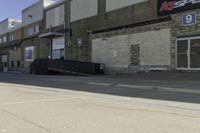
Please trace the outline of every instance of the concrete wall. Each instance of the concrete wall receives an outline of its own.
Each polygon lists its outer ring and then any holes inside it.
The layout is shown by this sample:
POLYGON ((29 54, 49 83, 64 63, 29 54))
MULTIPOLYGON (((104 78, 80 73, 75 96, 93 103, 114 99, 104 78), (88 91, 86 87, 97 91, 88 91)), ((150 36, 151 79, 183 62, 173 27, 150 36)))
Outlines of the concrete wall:
POLYGON ((177 37, 181 37, 186 36, 184 37, 191 36, 195 36, 193 37, 198 36, 199 38, 200 34, 199 35, 200 31, 200 9, 195 9, 197 10, 193 10, 184 12, 171 15, 172 19, 172 23, 171 32, 172 36, 171 43, 172 43, 171 50, 171 57, 172 61, 171 63, 172 69, 176 69, 176 43, 177 37), (181 16, 186 13, 190 13, 192 12, 196 12, 197 14, 197 18, 196 22, 198 22, 194 25, 183 26, 181 23, 181 16))
POLYGON ((64 20, 65 16, 64 18, 64 5, 61 5, 61 6, 54 8, 46 12, 46 29, 50 28, 50 26, 53 27, 60 26, 58 25, 63 25, 65 21, 64 20))
MULTIPOLYGON (((9 65, 10 69, 15 70, 17 70, 17 61, 20 61, 20 67, 21 65, 21 48, 19 47, 15 47, 17 48, 10 49, 9 52, 9 65), (14 68, 12 68, 11 63, 11 61, 14 61, 14 68)), ((18 69, 20 69, 19 67, 18 69)))
POLYGON ((71 2, 71 20, 72 22, 78 20, 89 17, 96 15, 97 15, 97 0, 74 0, 72 1, 71 2))
POLYGON ((29 61, 26 61, 25 58, 25 48, 31 46, 35 47, 33 48, 34 50, 33 49, 34 55, 34 59, 38 58, 36 59, 48 58, 49 54, 49 46, 48 39, 32 38, 34 39, 28 39, 30 40, 23 41, 21 46, 22 50, 21 49, 22 55, 21 53, 22 57, 23 67, 25 69, 29 67, 29 65, 33 62, 29 61))
POLYGON ((100 33, 93 36, 92 47, 92 61, 102 63, 106 65, 106 68, 113 69, 117 69, 121 71, 128 71, 128 69, 137 70, 161 70, 165 69, 165 70, 169 69, 171 61, 171 54, 170 50, 171 46, 171 40, 170 36, 171 36, 169 27, 170 23, 168 22, 164 22, 162 23, 148 25, 131 29, 115 31, 111 32, 104 33, 100 33), (139 62, 138 66, 132 66, 132 62, 131 49, 131 45, 139 45, 139 51, 134 51, 139 53, 139 62))
POLYGON ((114 10, 128 6, 132 5, 146 1, 149 1, 147 0, 106 0, 106 10, 107 12, 110 11, 114 10))
POLYGON ((37 26, 39 26, 39 30, 41 30, 42 22, 43 21, 38 21, 34 23, 32 23, 23 27, 22 30, 22 36, 23 38, 32 37, 36 35, 38 35, 38 33, 33 33, 32 35, 28 35, 27 32, 28 29, 33 28, 37 26))
MULTIPOLYGON (((15 30, 11 32, 9 32, 9 36, 13 34, 14 36, 14 40, 20 40, 22 37, 22 33, 21 29, 17 29, 19 30, 15 30)), ((9 37, 9 39, 10 39, 10 38, 9 37)))
MULTIPOLYGON (((68 58, 73 60, 90 61, 92 60, 92 56, 91 51, 92 53, 91 44, 91 38, 90 31, 95 31, 109 29, 126 25, 131 24, 140 23, 146 21, 148 21, 154 19, 158 19, 156 12, 157 7, 156 6, 156 0, 152 0, 144 2, 133 5, 128 6, 127 8, 123 8, 119 9, 109 12, 105 13, 104 10, 99 10, 99 15, 94 16, 75 21, 71 23, 72 35, 70 38, 71 40, 71 45, 66 49, 66 53, 68 58), (81 47, 77 47, 77 41, 80 37, 82 40, 82 45, 81 47)), ((97 2, 102 2, 100 6, 98 7, 104 9, 103 6, 106 6, 104 0, 100 0, 97 2)))
POLYGON ((163 29, 165 30, 155 31, 151 31, 142 33, 132 34, 130 36, 130 43, 131 45, 138 44, 140 45, 140 65, 165 65, 170 66, 170 29, 163 29))
POLYGON ((92 42, 92 61, 95 62, 102 63, 106 65, 106 67, 128 67, 129 63, 129 36, 127 35, 118 35, 120 36, 116 36, 107 38, 94 39, 92 42))
POLYGON ((0 34, 4 34, 8 32, 9 23, 9 19, 7 19, 3 21, 0 23, 0 34))
POLYGON ((35 22, 40 21, 43 17, 43 2, 42 0, 38 2, 27 8, 22 11, 22 22, 23 26, 28 25, 35 22))

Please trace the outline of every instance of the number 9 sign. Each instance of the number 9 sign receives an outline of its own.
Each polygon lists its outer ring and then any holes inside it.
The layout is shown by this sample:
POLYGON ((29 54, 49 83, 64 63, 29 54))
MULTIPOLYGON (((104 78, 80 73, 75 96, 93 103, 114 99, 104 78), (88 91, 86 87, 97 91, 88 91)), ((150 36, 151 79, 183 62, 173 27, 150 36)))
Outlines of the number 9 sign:
POLYGON ((182 25, 195 25, 196 23, 196 12, 192 12, 194 13, 183 14, 182 17, 182 25))

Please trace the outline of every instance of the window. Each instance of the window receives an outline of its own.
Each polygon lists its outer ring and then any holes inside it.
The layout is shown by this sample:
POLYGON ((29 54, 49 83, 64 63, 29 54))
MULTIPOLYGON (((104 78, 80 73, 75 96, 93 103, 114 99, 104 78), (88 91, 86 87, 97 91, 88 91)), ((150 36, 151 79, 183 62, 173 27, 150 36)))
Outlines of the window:
POLYGON ((193 38, 181 38, 177 40, 176 49, 176 57, 177 63, 176 61, 177 69, 200 69, 200 61, 199 63, 200 57, 200 37, 197 37, 193 38))
POLYGON ((26 35, 31 36, 29 35, 33 35, 34 31, 34 28, 33 27, 28 29, 27 28, 26 35))
POLYGON ((17 67, 20 67, 20 61, 18 59, 17 63, 17 67))
POLYGON ((2 38, 0 38, 0 43, 2 43, 2 38))
POLYGON ((33 55, 34 57, 33 53, 33 49, 34 51, 33 46, 29 46, 31 47, 26 47, 25 50, 25 60, 28 61, 33 61, 33 55))
POLYGON ((28 30, 27 28, 26 35, 28 35, 28 36, 39 33, 39 25, 37 25, 37 26, 29 28, 28 30))
POLYGON ((14 39, 14 34, 10 34, 9 39, 11 41, 15 40, 14 39))
POLYGON ((39 28, 38 24, 35 28, 34 32, 37 33, 39 33, 39 28))
POLYGON ((7 37, 5 35, 3 38, 3 42, 7 42, 7 37))
POLYGON ((64 37, 60 37, 62 38, 54 38, 52 41, 52 59, 64 59, 64 46, 65 48, 64 43, 65 45, 64 37))

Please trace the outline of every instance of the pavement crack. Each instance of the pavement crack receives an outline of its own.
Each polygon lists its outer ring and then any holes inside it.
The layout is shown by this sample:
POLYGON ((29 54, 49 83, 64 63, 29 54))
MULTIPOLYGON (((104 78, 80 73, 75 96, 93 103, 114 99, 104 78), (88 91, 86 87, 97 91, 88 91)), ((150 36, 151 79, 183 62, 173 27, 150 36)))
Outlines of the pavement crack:
POLYGON ((50 128, 45 127, 34 122, 20 116, 14 113, 8 111, 4 109, 1 109, 2 112, 7 113, 7 114, 16 118, 24 121, 25 122, 35 126, 41 129, 50 133, 56 133, 52 131, 49 129, 50 128))

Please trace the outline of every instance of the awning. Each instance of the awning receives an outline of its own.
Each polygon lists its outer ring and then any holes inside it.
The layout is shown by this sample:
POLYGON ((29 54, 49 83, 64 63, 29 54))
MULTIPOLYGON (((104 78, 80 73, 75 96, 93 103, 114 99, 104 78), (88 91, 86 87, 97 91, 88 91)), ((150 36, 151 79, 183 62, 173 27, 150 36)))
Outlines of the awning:
POLYGON ((38 36, 41 38, 49 38, 56 37, 60 37, 64 36, 64 33, 54 32, 47 32, 49 33, 45 33, 38 36))

